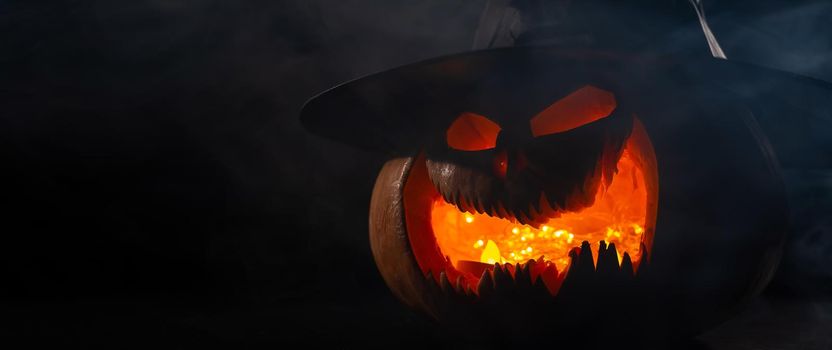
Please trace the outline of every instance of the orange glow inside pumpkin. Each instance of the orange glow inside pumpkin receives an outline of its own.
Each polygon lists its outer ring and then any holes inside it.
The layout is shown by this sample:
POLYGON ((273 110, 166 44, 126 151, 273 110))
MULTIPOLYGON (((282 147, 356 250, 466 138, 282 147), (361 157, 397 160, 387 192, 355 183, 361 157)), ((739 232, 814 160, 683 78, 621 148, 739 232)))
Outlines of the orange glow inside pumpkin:
POLYGON ((634 160, 628 149, 625 149, 617 165, 618 172, 608 187, 599 188, 593 205, 578 212, 565 213, 536 228, 485 214, 462 212, 455 206, 446 202, 439 195, 433 203, 431 211, 431 225, 439 248, 457 269, 469 271, 472 262, 479 262, 491 265, 509 263, 514 265, 541 258, 555 264, 558 271, 564 271, 569 263, 569 251, 584 241, 590 242, 593 248, 593 257, 597 261, 599 241, 616 244, 620 265, 623 252, 628 252, 635 264, 642 243, 648 216, 648 193, 643 172, 634 160))
POLYGON ((530 260, 536 260, 531 272, 532 279, 541 278, 551 295, 556 295, 564 278, 568 274, 571 261, 570 253, 580 250, 583 241, 590 242, 594 263, 597 263, 600 241, 615 244, 620 266, 628 257, 635 272, 644 256, 648 258, 653 239, 658 199, 658 177, 655 154, 648 136, 641 122, 635 118, 632 132, 617 163, 617 171, 607 187, 601 180, 593 205, 580 211, 563 213, 536 228, 483 214, 463 212, 443 200, 429 178, 423 155, 416 158, 412 169, 403 189, 406 227, 415 259, 423 273, 439 282, 441 275, 451 281, 459 281, 467 289, 476 293, 481 277, 493 270, 495 264, 504 265, 512 274, 515 267, 530 265, 530 260))
POLYGON ((537 137, 567 131, 609 116, 617 106, 616 98, 612 93, 593 86, 587 85, 564 97, 542 111, 530 120, 530 125, 533 136, 537 137))
POLYGON ((446 139, 448 146, 454 149, 465 151, 479 151, 494 148, 496 145, 498 135, 501 129, 499 125, 484 116, 469 112, 464 112, 458 116, 448 129, 446 135, 446 139))

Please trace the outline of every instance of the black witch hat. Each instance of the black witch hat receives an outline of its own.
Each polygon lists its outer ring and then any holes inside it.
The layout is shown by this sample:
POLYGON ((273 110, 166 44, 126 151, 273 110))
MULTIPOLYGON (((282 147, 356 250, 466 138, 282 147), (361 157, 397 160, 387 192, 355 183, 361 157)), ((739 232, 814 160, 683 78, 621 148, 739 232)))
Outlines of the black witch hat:
POLYGON ((811 137, 818 130, 812 126, 829 114, 832 84, 790 73, 729 60, 706 23, 700 0, 678 1, 641 0, 631 1, 595 0, 492 0, 487 4, 480 21, 472 51, 428 60, 384 71, 341 84, 310 99, 301 111, 301 121, 309 131, 357 147, 401 155, 411 155, 431 139, 437 130, 445 130, 454 118, 464 111, 478 112, 500 122, 508 119, 525 118, 579 87, 593 81, 616 87, 616 94, 628 96, 632 104, 656 102, 656 91, 692 88, 730 95, 745 102, 776 149, 792 152, 780 157, 803 165, 832 167, 832 159, 818 149, 832 150, 832 144, 820 136, 811 137))

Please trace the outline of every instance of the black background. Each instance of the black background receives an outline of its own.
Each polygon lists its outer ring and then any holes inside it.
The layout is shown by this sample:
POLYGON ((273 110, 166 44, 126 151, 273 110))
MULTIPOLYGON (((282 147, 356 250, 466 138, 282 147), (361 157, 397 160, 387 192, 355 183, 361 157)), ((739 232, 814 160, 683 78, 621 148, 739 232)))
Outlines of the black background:
MULTIPOLYGON (((414 61, 469 49, 484 1, 437 0, 423 1, 256 1, 112 0, 108 1, 1 1, 0 6, 0 197, 0 273, 4 338, 33 342, 54 341, 78 345, 193 347, 279 346, 292 342, 343 344, 432 344, 454 340, 394 301, 374 267, 367 240, 367 209, 374 179, 386 156, 352 149, 305 133, 297 117, 304 100, 339 82, 414 61)), ((764 296, 734 322, 684 345, 695 348, 829 348, 832 307, 827 303, 832 277, 832 225, 826 214, 823 220, 791 239, 783 269, 764 296)), ((820 1, 721 1, 706 2, 710 23, 729 57, 832 81, 832 3, 820 1)), ((832 170, 816 168, 818 180, 804 210, 822 213, 831 207, 832 170)))

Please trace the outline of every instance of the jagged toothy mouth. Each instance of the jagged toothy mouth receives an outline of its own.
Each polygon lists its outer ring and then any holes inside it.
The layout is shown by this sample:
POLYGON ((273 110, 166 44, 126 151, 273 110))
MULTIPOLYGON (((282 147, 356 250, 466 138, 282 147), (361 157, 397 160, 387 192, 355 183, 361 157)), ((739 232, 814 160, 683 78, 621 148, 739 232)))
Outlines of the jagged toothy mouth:
POLYGON ((549 203, 545 194, 541 194, 537 206, 529 204, 529 213, 508 210, 499 202, 490 204, 468 199, 433 183, 428 175, 426 162, 423 157, 417 159, 405 189, 406 205, 411 205, 407 212, 409 238, 420 267, 425 275, 431 275, 439 284, 444 278, 456 285, 458 290, 476 294, 484 280, 494 283, 495 274, 505 273, 513 277, 518 273, 529 278, 531 283, 542 283, 552 296, 556 294, 575 260, 582 256, 590 256, 589 263, 593 268, 612 262, 617 268, 631 270, 638 265, 649 246, 650 238, 645 238, 652 225, 648 220, 648 187, 642 170, 626 147, 617 163, 617 172, 611 181, 602 182, 595 194, 594 202, 578 211, 555 210, 549 203))
POLYGON ((439 285, 453 286, 457 293, 478 294, 491 288, 504 289, 522 282, 531 285, 540 284, 553 296, 557 294, 573 265, 580 260, 584 268, 594 270, 603 266, 610 271, 628 271, 632 276, 647 249, 642 240, 644 229, 640 223, 628 223, 625 228, 608 226, 600 231, 584 224, 585 232, 579 226, 581 221, 600 219, 591 207, 581 212, 560 212, 538 227, 523 224, 506 215, 494 215, 488 212, 479 212, 469 207, 455 205, 447 202, 441 197, 437 197, 431 209, 431 218, 434 235, 438 246, 447 259, 447 268, 437 276, 439 285), (620 250, 617 245, 625 247, 620 250))
MULTIPOLYGON (((538 191, 537 195, 527 196, 530 200, 520 200, 520 204, 514 203, 510 206, 504 199, 496 198, 476 192, 472 192, 471 188, 461 189, 454 184, 443 181, 444 176, 430 176, 431 182, 444 202, 453 205, 460 211, 475 214, 481 214, 537 228, 549 221, 573 210, 565 209, 565 201, 562 197, 560 202, 551 200, 558 195, 548 195, 545 191, 538 191)), ((454 171, 458 172, 467 170, 462 170, 456 165, 436 161, 426 160, 430 174, 454 171)), ((479 182, 476 187, 488 188, 494 185, 488 182, 496 180, 489 176, 472 172, 468 177, 470 181, 479 182)), ((581 209, 583 205, 574 205, 569 209, 577 210, 581 209)), ((581 201, 571 201, 576 204, 581 201)))
POLYGON ((521 225, 528 225, 535 228, 538 228, 548 221, 559 217, 564 213, 569 212, 562 209, 554 209, 553 206, 558 207, 549 201, 545 192, 540 192, 539 200, 527 204, 528 210, 513 209, 511 206, 507 206, 499 199, 485 205, 483 200, 475 200, 469 199, 439 184, 435 184, 438 192, 442 197, 445 203, 451 204, 457 208, 459 212, 465 212, 473 214, 483 214, 488 216, 506 220, 512 223, 518 223, 521 225))

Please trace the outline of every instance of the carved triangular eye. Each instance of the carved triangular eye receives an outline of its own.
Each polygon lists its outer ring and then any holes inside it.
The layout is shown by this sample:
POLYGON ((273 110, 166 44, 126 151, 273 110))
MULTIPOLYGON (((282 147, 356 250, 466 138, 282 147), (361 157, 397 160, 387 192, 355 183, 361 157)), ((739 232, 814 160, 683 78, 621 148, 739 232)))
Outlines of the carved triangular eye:
POLYGON ((495 147, 501 127, 496 123, 485 117, 471 112, 464 112, 458 116, 448 129, 446 135, 447 145, 453 149, 465 151, 477 151, 489 149, 495 147))
POLYGON ((612 93, 593 86, 587 85, 575 91, 551 105, 530 120, 532 135, 536 137, 567 131, 590 123, 608 116, 614 111, 617 105, 615 97, 612 93))

